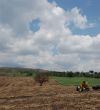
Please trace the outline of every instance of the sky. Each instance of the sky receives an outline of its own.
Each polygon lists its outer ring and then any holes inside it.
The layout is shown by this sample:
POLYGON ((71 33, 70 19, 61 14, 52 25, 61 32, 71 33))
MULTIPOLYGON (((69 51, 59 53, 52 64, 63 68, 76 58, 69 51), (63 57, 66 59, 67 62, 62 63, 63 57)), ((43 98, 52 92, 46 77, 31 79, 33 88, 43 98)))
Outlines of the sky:
POLYGON ((100 11, 99 3, 100 5, 100 0, 0 0, 0 67, 23 67, 32 68, 47 69, 52 71, 56 70, 57 71, 86 71, 93 70, 99 72, 100 70, 100 48, 99 50, 100 44, 100 16, 99 9, 100 11))

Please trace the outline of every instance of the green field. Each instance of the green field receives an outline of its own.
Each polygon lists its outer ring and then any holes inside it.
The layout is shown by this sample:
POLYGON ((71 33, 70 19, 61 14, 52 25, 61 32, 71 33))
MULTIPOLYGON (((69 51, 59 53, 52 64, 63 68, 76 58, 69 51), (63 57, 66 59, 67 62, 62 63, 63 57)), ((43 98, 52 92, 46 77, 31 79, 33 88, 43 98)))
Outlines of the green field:
POLYGON ((96 79, 98 78, 93 78, 79 77, 51 77, 59 83, 63 85, 79 85, 83 80, 86 81, 89 86, 94 86, 92 85, 100 84, 100 78, 96 79))

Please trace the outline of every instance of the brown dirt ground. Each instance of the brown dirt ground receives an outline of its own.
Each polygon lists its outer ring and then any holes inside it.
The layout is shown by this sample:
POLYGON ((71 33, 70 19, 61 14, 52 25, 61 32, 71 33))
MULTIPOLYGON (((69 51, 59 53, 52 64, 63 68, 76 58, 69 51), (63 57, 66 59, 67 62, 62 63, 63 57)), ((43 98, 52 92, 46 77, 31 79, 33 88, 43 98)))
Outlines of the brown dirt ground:
POLYGON ((40 87, 39 85, 35 83, 33 78, 29 77, 0 77, 0 110, 100 110, 100 91, 93 91, 92 89, 88 92, 80 93, 76 91, 74 86, 65 86, 59 85, 56 81, 52 80, 40 87))

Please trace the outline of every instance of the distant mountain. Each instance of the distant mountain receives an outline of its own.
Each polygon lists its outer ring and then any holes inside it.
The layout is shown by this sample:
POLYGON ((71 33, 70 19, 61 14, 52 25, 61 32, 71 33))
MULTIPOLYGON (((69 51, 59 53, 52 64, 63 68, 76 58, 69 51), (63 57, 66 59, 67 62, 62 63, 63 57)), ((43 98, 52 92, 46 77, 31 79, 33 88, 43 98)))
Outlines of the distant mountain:
POLYGON ((48 72, 48 70, 38 69, 27 68, 15 67, 0 67, 0 76, 28 76, 29 75, 30 76, 36 73, 48 72))

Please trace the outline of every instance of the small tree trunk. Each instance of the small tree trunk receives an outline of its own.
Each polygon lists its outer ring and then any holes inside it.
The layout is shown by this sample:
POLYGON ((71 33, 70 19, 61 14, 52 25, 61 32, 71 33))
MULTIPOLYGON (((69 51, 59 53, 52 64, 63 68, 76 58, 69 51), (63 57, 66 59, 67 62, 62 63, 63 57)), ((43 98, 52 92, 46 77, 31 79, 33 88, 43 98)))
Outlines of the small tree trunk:
POLYGON ((41 81, 40 84, 41 87, 43 85, 43 81, 41 81))

